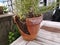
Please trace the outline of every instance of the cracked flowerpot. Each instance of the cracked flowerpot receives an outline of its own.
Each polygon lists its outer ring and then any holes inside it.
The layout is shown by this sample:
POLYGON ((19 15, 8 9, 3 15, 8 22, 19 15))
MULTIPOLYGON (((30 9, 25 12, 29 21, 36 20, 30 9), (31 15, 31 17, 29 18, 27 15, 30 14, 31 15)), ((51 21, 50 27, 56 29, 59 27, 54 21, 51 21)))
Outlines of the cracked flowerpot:
POLYGON ((17 16, 15 16, 15 21, 21 35, 22 35, 23 39, 30 41, 35 39, 40 28, 40 25, 43 19, 43 16, 42 15, 38 17, 28 18, 26 18, 26 22, 25 23, 21 22, 17 16))

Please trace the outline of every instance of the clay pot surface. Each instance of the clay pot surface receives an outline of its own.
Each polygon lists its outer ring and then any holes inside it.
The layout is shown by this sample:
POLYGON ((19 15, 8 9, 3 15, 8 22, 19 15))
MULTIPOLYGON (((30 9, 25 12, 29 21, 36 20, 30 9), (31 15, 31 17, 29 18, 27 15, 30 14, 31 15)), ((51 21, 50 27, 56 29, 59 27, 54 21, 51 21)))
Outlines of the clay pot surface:
POLYGON ((3 8, 4 7, 0 6, 0 14, 3 14, 3 8))
POLYGON ((40 25, 43 19, 43 15, 42 15, 39 17, 27 18, 26 17, 26 22, 24 23, 21 22, 17 16, 15 16, 15 22, 18 28, 21 35, 22 35, 23 39, 30 41, 35 39, 40 28, 40 25))
POLYGON ((35 39, 40 28, 40 25, 42 21, 43 17, 44 16, 40 16, 40 17, 28 18, 26 19, 26 23, 28 31, 29 31, 30 35, 23 33, 20 29, 20 31, 22 35, 23 39, 30 41, 30 40, 34 40, 35 39))

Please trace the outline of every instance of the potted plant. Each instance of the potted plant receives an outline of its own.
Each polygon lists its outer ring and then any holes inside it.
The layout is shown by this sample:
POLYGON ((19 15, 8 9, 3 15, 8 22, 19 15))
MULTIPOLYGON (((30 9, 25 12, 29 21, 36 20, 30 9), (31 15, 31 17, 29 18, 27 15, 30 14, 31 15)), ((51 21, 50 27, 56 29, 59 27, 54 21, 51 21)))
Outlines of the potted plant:
POLYGON ((4 7, 3 3, 0 2, 0 14, 3 14, 3 5, 4 7))
POLYGON ((0 14, 3 14, 3 6, 0 6, 0 14))
POLYGON ((35 39, 38 31, 39 31, 41 22, 42 22, 43 18, 42 12, 43 13, 44 13, 52 9, 53 9, 54 5, 50 6, 47 6, 39 7, 39 1, 41 0, 15 0, 15 4, 16 8, 15 6, 16 10, 16 15, 19 15, 14 17, 16 18, 14 19, 16 23, 16 24, 18 27, 21 34, 23 38, 23 39, 27 40, 31 40, 35 39))

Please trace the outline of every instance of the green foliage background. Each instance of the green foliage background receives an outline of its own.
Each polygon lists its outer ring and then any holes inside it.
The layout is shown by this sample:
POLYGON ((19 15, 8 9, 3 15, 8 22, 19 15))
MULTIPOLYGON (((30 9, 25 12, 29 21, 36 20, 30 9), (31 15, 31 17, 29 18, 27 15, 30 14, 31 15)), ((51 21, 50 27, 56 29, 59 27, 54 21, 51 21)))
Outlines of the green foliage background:
POLYGON ((14 23, 13 28, 14 31, 10 31, 8 36, 8 40, 9 44, 10 44, 17 39, 20 35, 19 31, 16 25, 14 23))

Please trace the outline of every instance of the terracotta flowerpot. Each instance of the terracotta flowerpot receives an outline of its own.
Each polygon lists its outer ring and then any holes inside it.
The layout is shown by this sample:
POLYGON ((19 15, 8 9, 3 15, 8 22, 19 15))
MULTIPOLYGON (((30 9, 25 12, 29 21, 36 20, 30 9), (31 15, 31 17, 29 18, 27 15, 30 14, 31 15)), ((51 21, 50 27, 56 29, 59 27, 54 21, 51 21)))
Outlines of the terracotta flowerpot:
POLYGON ((40 28, 40 23, 42 22, 43 16, 39 16, 41 17, 28 18, 26 20, 26 25, 22 26, 21 24, 23 23, 18 24, 20 23, 16 21, 18 20, 15 20, 20 32, 23 38, 24 39, 30 41, 30 40, 34 40, 35 39, 40 28), (24 26, 28 28, 26 29, 25 27, 26 30, 21 29, 21 27, 24 28, 24 26), (20 26, 19 27, 19 25, 20 25, 20 26))
POLYGON ((3 14, 3 6, 0 6, 0 14, 3 14))

